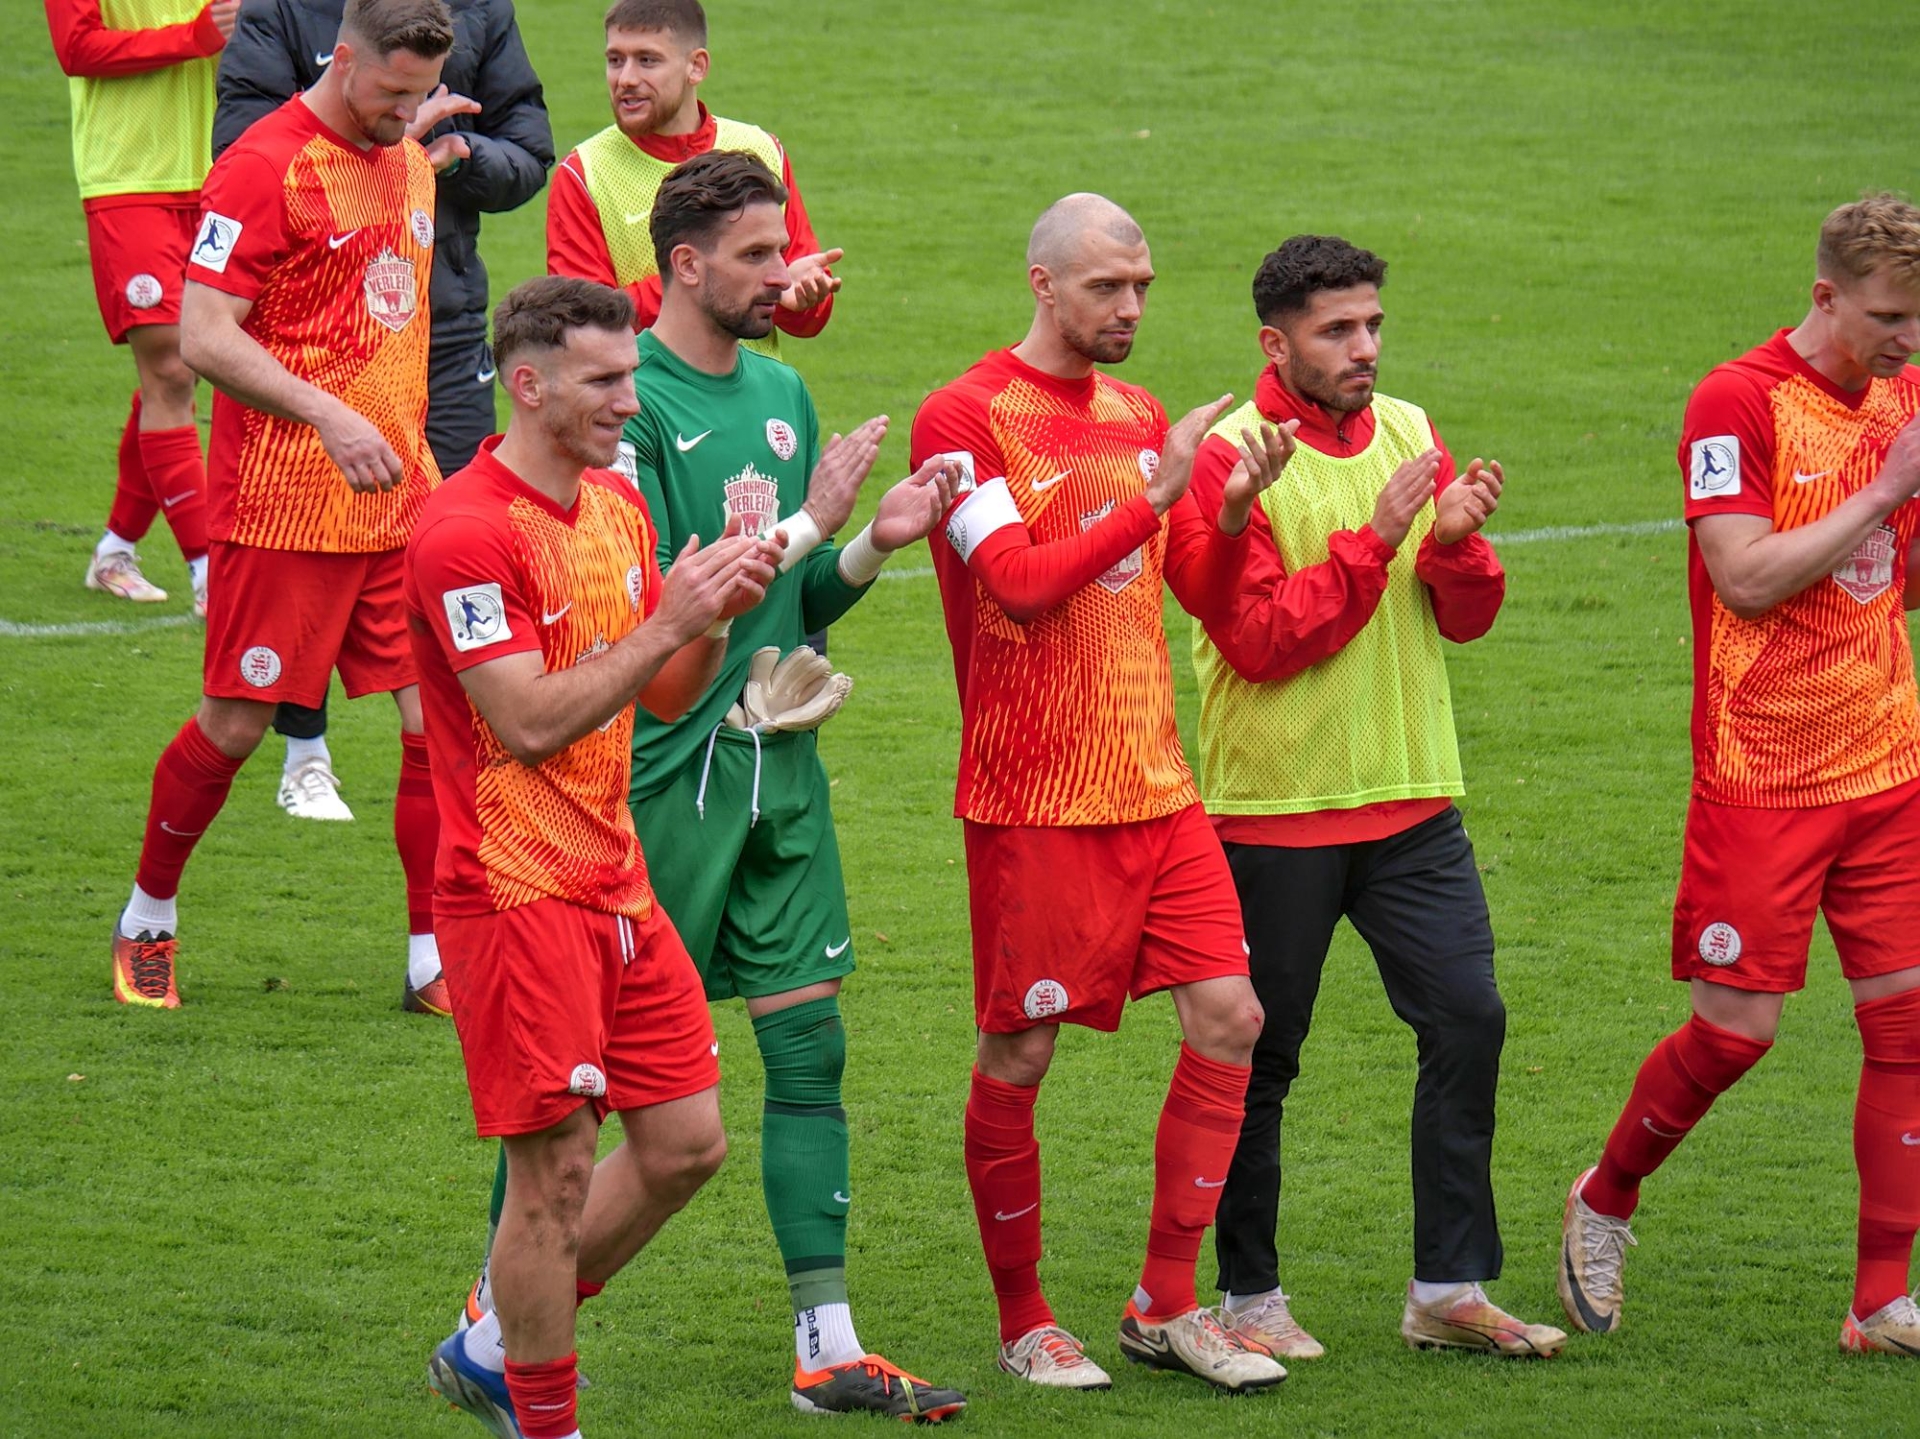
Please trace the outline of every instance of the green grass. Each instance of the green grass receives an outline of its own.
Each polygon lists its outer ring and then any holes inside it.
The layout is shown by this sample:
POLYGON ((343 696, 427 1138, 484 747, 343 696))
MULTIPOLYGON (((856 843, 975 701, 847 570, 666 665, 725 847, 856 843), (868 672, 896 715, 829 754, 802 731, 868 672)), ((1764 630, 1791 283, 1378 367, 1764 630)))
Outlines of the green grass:
MULTIPOLYGON (((1499 455, 1511 480, 1496 530, 1645 521, 1676 515, 1675 429, 1693 379, 1802 313, 1816 224, 1831 204, 1911 174, 1912 130, 1897 107, 1920 53, 1920 10, 1837 4, 1390 3, 1335 11, 1297 3, 715 5, 714 107, 773 126, 789 145, 823 241, 848 249, 840 312, 824 337, 796 351, 829 427, 894 415, 884 468, 897 471, 918 398, 1027 322, 1020 253, 1033 214, 1065 190, 1099 188, 1135 210, 1161 274, 1128 375, 1180 410, 1254 375, 1247 283, 1260 254, 1295 230, 1339 231, 1392 261, 1384 388, 1428 407, 1456 452, 1499 455)), ((337 706, 333 743, 358 823, 298 826, 272 807, 272 761, 250 765, 187 875, 182 1012, 127 1013, 108 997, 104 939, 131 877, 152 762, 197 693, 198 631, 183 627, 0 640, 0 872, 7 918, 0 936, 0 1434, 30 1436, 443 1435, 479 1432, 426 1395, 421 1372, 476 1261, 492 1148, 474 1142, 452 1031, 399 1013, 401 895, 387 831, 397 752, 386 702, 337 706)), ((1725 1100, 1646 1195, 1626 1332, 1532 1367, 1405 1352, 1395 1333, 1410 1244, 1406 1130, 1413 1051, 1352 933, 1341 931, 1289 1114, 1282 1274, 1330 1355, 1272 1394, 1236 1403, 1127 1370, 1107 1397, 1033 1394, 992 1367, 993 1315, 959 1157, 971 1036, 964 878, 950 800, 957 730, 949 661, 929 580, 899 578, 835 628, 834 654, 860 687, 826 735, 862 968, 846 994, 854 1145, 853 1293, 865 1341, 972 1395, 976 1434, 1917 1433, 1912 1368, 1834 1352, 1850 1284, 1854 1191, 1847 1130, 1858 1049, 1826 940, 1772 1058, 1725 1100)), ((1511 545, 1509 604, 1491 637, 1452 656, 1473 832, 1485 870, 1510 1014, 1496 1168, 1509 1259, 1497 1297, 1549 1319, 1560 1196, 1596 1150, 1644 1051, 1685 1012, 1664 955, 1688 768, 1684 541, 1673 532, 1511 545)), ((99 333, 68 157, 66 101, 34 6, 2 12, 0 304, 0 620, 38 623, 132 618, 78 583, 107 499, 131 366, 99 333)), ((758 1193, 756 1060, 735 1006, 720 1011, 730 1163, 583 1324, 589 1434, 812 1434, 787 1408, 785 1290, 758 1193)), ((1115 1038, 1069 1033, 1043 1103, 1050 1294, 1105 1361, 1145 1236, 1153 1119, 1174 1052, 1170 1005, 1153 1001, 1115 1038)), ((595 3, 523 7, 563 147, 604 123, 595 3)), ((540 267, 542 205, 487 224, 496 293, 540 267)), ((185 593, 179 559, 156 533, 150 572, 185 593)), ((1185 624, 1169 610, 1189 725, 1185 624)))

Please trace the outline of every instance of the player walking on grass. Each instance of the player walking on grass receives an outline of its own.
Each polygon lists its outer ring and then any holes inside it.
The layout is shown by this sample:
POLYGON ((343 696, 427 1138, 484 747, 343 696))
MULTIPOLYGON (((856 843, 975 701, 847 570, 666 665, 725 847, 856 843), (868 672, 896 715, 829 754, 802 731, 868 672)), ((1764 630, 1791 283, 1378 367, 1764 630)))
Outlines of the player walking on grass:
MULTIPOLYGON (((871 1412, 936 1423, 963 1409, 963 1395, 912 1376, 862 1345, 850 1318, 845 1233, 852 1199, 848 1126, 840 1089, 847 1048, 837 995, 855 960, 827 782, 813 731, 836 711, 848 685, 800 643, 860 600, 891 553, 929 533, 953 496, 949 467, 933 461, 882 497, 874 520, 842 549, 828 538, 846 523, 887 426, 883 416, 821 446, 813 402, 798 372, 742 344, 767 333, 791 275, 782 257, 784 187, 756 156, 715 150, 677 167, 660 187, 650 224, 654 244, 667 263, 658 321, 639 337, 639 409, 624 431, 640 491, 656 521, 659 566, 670 574, 689 537, 731 526, 784 541, 783 559, 763 603, 735 623, 728 655, 683 713, 635 718, 630 803, 656 895, 677 923, 712 1001, 743 998, 766 1069, 761 1151, 766 1205, 787 1272, 796 1350, 791 1402, 805 1413, 871 1412)), ((468 1315, 483 1304, 478 1285, 468 1315)))
POLYGON ((624 798, 635 700, 660 715, 679 715, 702 694, 726 656, 726 619, 760 600, 778 550, 731 527, 688 540, 664 583, 656 561, 657 531, 629 485, 610 471, 623 422, 634 414, 630 300, 607 286, 543 277, 516 288, 495 312, 494 353, 514 411, 507 431, 428 501, 407 555, 406 602, 445 835, 434 896, 478 1133, 503 1136, 512 1158, 506 1208, 492 1259, 493 1312, 438 1347, 429 1366, 432 1387, 506 1439, 576 1437, 575 1308, 607 1283, 718 1168, 726 1148, 716 1097, 718 1046, 693 965, 652 889, 624 798), (608 1113, 619 1113, 624 1142, 595 1165, 597 1130, 608 1113))
POLYGON ((410 948, 432 947, 431 878, 438 829, 401 602, 402 549, 437 474, 425 437, 427 326, 422 314, 432 257, 433 170, 424 150, 403 133, 437 79, 453 34, 443 0, 349 0, 334 61, 320 83, 251 128, 211 169, 203 194, 205 214, 190 254, 181 333, 186 361, 216 385, 211 451, 212 575, 201 707, 159 757, 134 893, 113 934, 114 993, 122 1002, 176 1008, 176 897, 182 870, 284 698, 316 705, 337 666, 349 696, 390 692, 399 707, 403 753, 393 823, 406 881, 410 948))
POLYGON ((1194 1374, 1227 1391, 1253 1390, 1282 1381, 1286 1369, 1197 1304, 1193 1268, 1239 1133, 1250 1054, 1261 1026, 1228 869, 1203 815, 1176 733, 1170 663, 1160 616, 1162 571, 1183 606, 1205 612, 1233 591, 1248 506, 1285 463, 1284 443, 1270 429, 1254 440, 1225 490, 1218 523, 1200 518, 1172 544, 1164 516, 1183 499, 1196 446, 1229 399, 1191 413, 1172 429, 1154 397, 1094 369, 1128 357, 1153 271, 1142 230, 1110 200, 1087 194, 1065 197, 1039 217, 1027 253, 1036 315, 1023 342, 987 357, 926 400, 913 424, 913 459, 958 461, 965 491, 933 549, 960 693, 963 726, 956 811, 965 823, 979 1041, 965 1121, 965 1162, 999 1310, 1001 1367, 1041 1385, 1108 1388, 1110 1378, 1056 1320, 1039 1284, 1042 1189, 1033 1111, 1062 1022, 1114 1031, 1126 1000, 1170 989, 1184 1037, 1156 1137, 1154 1194, 1144 1271, 1120 1322, 1120 1346, 1127 1359, 1194 1374))
POLYGON ((842 256, 840 250, 822 252, 793 177, 790 161, 776 137, 756 126, 711 115, 696 93, 710 71, 706 16, 698 0, 617 0, 605 14, 607 80, 615 123, 581 144, 557 167, 549 194, 547 236, 549 273, 579 276, 626 289, 636 303, 636 330, 650 326, 661 312, 663 289, 659 256, 648 223, 658 189, 677 164, 714 150, 753 153, 779 177, 787 196, 781 203, 789 281, 767 333, 742 342, 750 349, 778 357, 780 331, 797 338, 813 337, 826 326, 840 282, 827 268, 842 256))
POLYGON ((55 56, 72 83, 73 148, 98 304, 112 343, 129 345, 139 381, 119 443, 116 493, 104 533, 85 571, 85 587, 137 602, 163 602, 168 594, 145 578, 134 550, 157 514, 164 513, 187 562, 197 616, 205 617, 207 563, 206 471, 194 418, 195 375, 180 354, 181 301, 188 252, 200 223, 200 187, 208 171, 216 57, 234 28, 240 0, 44 0, 55 56))
POLYGON ((1694 774, 1673 928, 1673 976, 1691 983, 1693 1016, 1646 1059, 1597 1165, 1576 1179, 1566 1204, 1558 1288, 1570 1319, 1582 1331, 1613 1332, 1622 1320, 1622 1266, 1640 1186, 1773 1043, 1787 993, 1803 987, 1815 911, 1824 914, 1852 993, 1864 1054, 1852 1135, 1860 1185, 1855 1291, 1838 1339, 1843 1349, 1920 1356, 1920 1311, 1907 1289, 1920 1203, 1920 716, 1905 612, 1920 605, 1914 550, 1920 527, 1920 372, 1907 362, 1920 347, 1920 209, 1882 193, 1836 209, 1821 227, 1810 311, 1799 326, 1712 370, 1691 395, 1678 455, 1686 482, 1691 604, 1695 637, 1694 774))
POLYGON ((1423 410, 1375 392, 1385 262, 1337 237, 1293 236, 1262 261, 1252 285, 1261 347, 1269 361, 1247 406, 1217 423, 1195 458, 1193 506, 1175 510, 1175 527, 1218 509, 1243 430, 1262 421, 1288 429, 1296 449, 1285 476, 1250 513, 1246 563, 1232 604, 1193 629, 1194 662, 1200 689, 1201 794, 1235 876, 1255 991, 1268 1018, 1253 1053, 1245 1121, 1221 1198, 1216 1233, 1220 1288, 1234 1325, 1286 1358, 1318 1358, 1324 1348, 1293 1319, 1279 1280, 1276 1242, 1282 1111, 1308 1031, 1333 928, 1345 915, 1370 944, 1394 1009, 1415 1031, 1420 1059, 1413 1109, 1414 1266, 1401 1326, 1409 1345, 1554 1355, 1567 1338, 1558 1328, 1525 1324, 1491 1304, 1480 1284, 1499 1275, 1502 1257, 1490 1170, 1505 1011, 1494 979, 1492 930, 1472 848, 1452 799, 1464 792, 1441 638, 1464 644, 1490 629, 1504 596, 1504 572, 1480 530, 1498 503, 1502 467, 1474 458, 1463 478, 1423 410))

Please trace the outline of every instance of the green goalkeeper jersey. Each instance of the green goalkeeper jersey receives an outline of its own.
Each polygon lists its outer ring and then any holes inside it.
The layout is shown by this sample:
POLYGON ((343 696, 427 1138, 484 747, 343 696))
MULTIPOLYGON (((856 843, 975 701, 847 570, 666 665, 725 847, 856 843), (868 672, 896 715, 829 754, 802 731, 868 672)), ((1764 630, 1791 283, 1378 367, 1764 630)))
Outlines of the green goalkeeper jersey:
MULTIPOLYGON (((736 514, 750 533, 766 534, 801 508, 819 449, 818 418, 800 374, 786 364, 742 348, 730 375, 713 376, 685 364, 648 330, 639 335, 635 381, 642 411, 626 424, 617 467, 628 473, 650 509, 659 543, 658 561, 664 573, 693 534, 708 544, 736 514)), ((761 604, 734 620, 723 666, 711 687, 680 720, 666 724, 639 706, 634 731, 630 800, 636 802, 664 788, 705 748, 709 735, 741 693, 752 652, 769 644, 787 652, 846 612, 866 590, 841 580, 834 543, 824 540, 795 568, 776 577, 761 604)))

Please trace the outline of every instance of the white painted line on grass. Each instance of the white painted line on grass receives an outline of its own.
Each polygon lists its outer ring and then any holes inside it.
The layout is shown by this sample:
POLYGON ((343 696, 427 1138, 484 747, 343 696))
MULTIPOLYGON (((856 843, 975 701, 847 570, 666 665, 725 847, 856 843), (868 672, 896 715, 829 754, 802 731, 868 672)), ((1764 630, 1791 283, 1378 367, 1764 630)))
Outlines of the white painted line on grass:
POLYGON ((0 620, 0 637, 23 638, 132 634, 154 629, 182 627, 195 623, 191 615, 169 615, 140 620, 30 624, 0 620))

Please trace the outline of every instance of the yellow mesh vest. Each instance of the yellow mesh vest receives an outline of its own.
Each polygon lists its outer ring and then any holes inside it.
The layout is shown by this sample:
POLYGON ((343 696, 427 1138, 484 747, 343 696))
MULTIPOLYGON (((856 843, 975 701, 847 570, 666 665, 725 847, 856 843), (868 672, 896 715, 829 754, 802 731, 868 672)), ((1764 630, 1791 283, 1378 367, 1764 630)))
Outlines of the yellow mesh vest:
MULTIPOLYGON (((1205 808, 1214 814, 1289 814, 1353 808, 1382 801, 1462 795, 1463 791, 1446 668, 1428 591, 1415 574, 1415 555, 1434 522, 1432 504, 1423 507, 1388 567, 1388 586, 1371 620, 1336 655, 1282 681, 1255 684, 1238 677, 1195 621, 1192 652, 1200 691, 1200 785, 1205 808)), ((1375 438, 1364 452, 1346 459, 1324 455, 1303 444, 1261 501, 1288 574, 1327 560, 1330 534, 1358 528, 1370 519, 1379 492, 1400 463, 1432 446, 1434 436, 1423 412, 1411 404, 1375 396, 1375 438)), ((1250 403, 1218 423, 1213 433, 1232 440, 1261 418, 1250 403)))
MULTIPOLYGON (((199 189, 210 166, 217 57, 207 57, 127 76, 111 78, 70 77, 74 164, 82 200, 122 194, 195 192, 199 189)), ((103 26, 113 30, 154 29, 195 20, 205 0, 100 0, 103 26)))
MULTIPOLYGON (((586 187, 597 209, 618 285, 625 286, 659 273, 649 223, 657 189, 675 166, 648 154, 613 125, 578 146, 586 187)), ((765 131, 745 123, 717 117, 714 150, 744 152, 758 156, 778 178, 784 169, 778 144, 765 131)), ((779 359, 778 329, 761 339, 742 342, 745 347, 779 359)))

